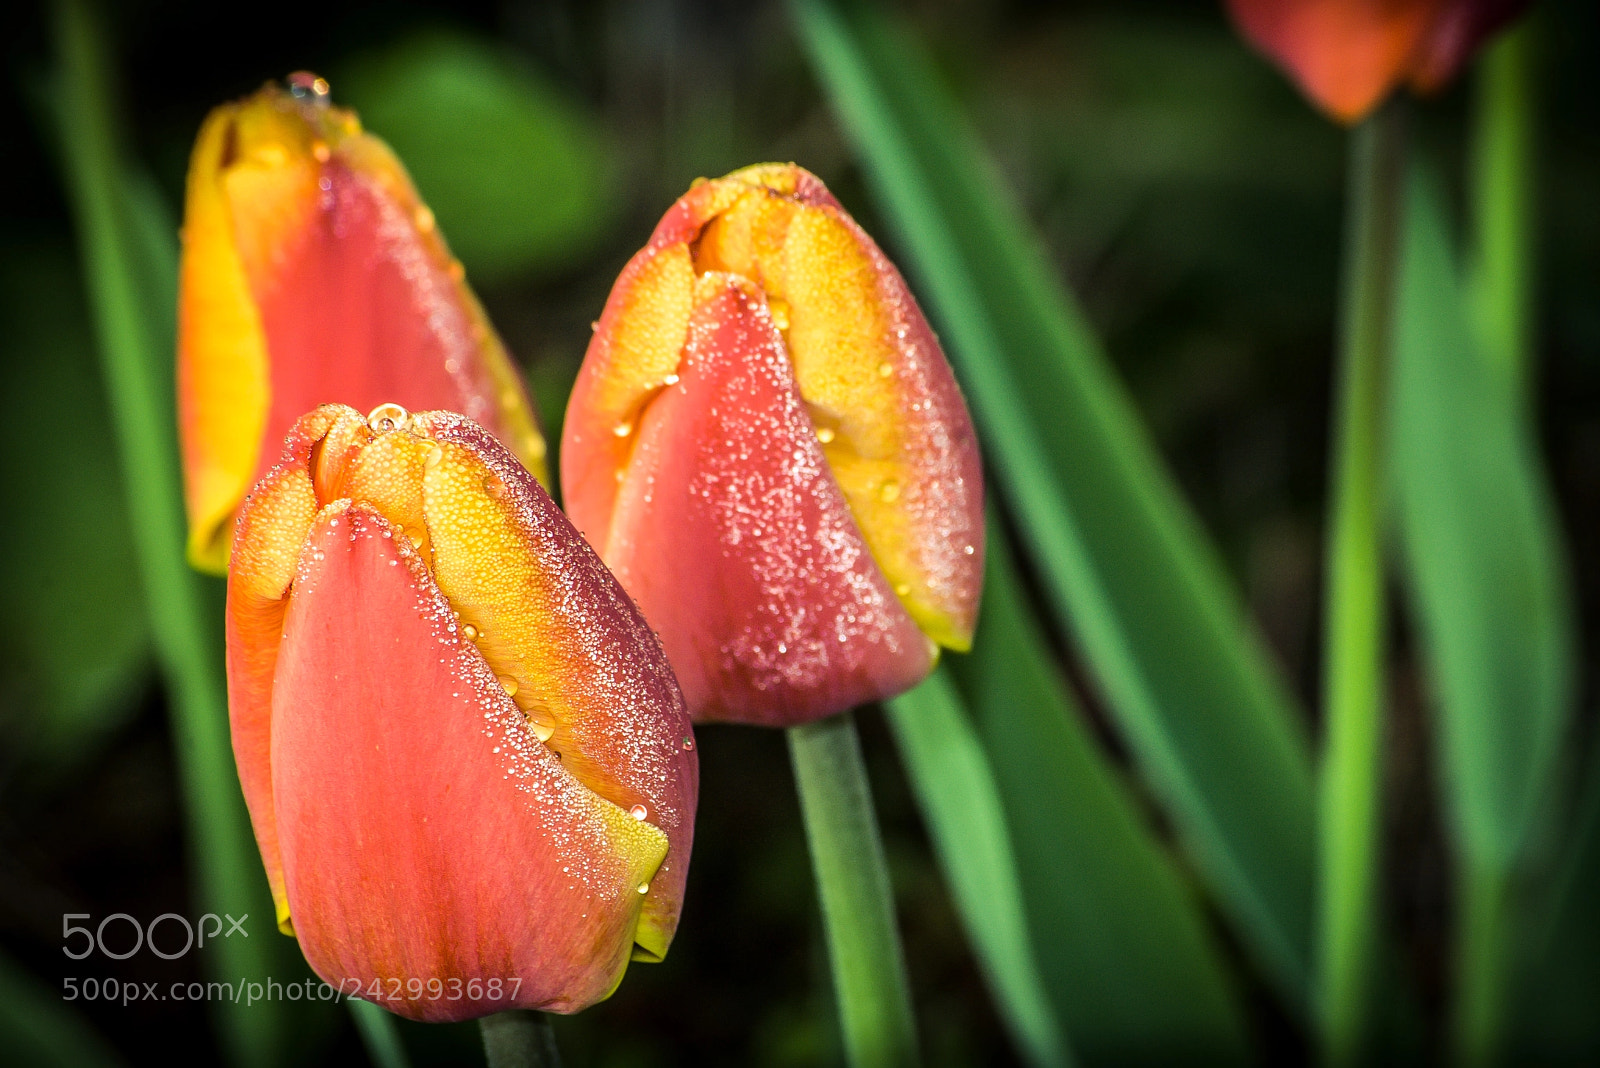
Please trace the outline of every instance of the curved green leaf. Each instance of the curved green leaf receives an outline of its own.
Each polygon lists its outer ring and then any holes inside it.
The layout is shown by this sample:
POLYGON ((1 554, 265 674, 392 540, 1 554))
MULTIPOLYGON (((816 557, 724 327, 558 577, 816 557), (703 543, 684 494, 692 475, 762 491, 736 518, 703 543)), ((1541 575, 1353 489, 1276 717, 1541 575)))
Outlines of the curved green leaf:
POLYGON ((1311 929, 1314 809, 1308 746, 1296 707, 1247 620, 1213 551, 1183 502, 1100 348, 1046 261, 959 111, 917 48, 869 11, 853 11, 848 21, 822 0, 795 0, 795 18, 816 70, 857 150, 881 208, 897 231, 973 407, 993 471, 1019 526, 1053 608, 1069 628, 1148 781, 1162 801, 1220 904, 1294 1007, 1305 1004, 1311 929))
POLYGON ((1028 1064, 1059 1067, 1071 1063, 1069 1049, 1041 980, 1030 938, 1024 903, 1002 801, 987 756, 945 668, 941 667, 914 690, 886 702, 886 715, 942 869, 1000 1013, 1028 1064))
POLYGON ((1152 1063, 1169 1060, 1237 1062, 1246 1059, 1242 1013, 1196 895, 1150 832, 1148 821, 1085 727, 1084 716, 1051 664, 1051 652, 1024 598, 1004 541, 991 526, 985 597, 972 654, 950 658, 950 668, 971 710, 1006 813, 1041 974, 1075 1050, 1085 1062, 1152 1063))

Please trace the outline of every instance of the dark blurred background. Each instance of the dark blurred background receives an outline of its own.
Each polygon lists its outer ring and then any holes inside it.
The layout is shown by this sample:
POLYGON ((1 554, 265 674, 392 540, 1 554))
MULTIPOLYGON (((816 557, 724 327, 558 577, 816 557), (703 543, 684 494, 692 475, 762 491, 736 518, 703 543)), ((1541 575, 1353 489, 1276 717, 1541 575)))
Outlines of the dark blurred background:
MULTIPOLYGON (((934 51, 1057 263, 1080 297, 1305 705, 1315 708, 1326 418, 1347 140, 1237 39, 1216 3, 1110 1, 1056 5, 949 0, 896 6, 934 51)), ((841 134, 805 65, 781 4, 619 0, 603 3, 324 3, 241 7, 179 0, 144 0, 108 12, 130 152, 147 166, 177 219, 190 143, 207 109, 298 68, 314 69, 400 153, 533 387, 552 438, 594 320, 617 272, 691 180, 762 160, 793 160, 816 172, 895 256, 841 134)), ((0 449, 0 632, 0 948, 49 990, 80 970, 60 955, 63 913, 190 914, 182 816, 163 691, 155 677, 67 208, 48 131, 49 10, 15 3, 0 18, 8 76, 0 113, 0 360, 7 445, 0 449)), ((809 1064, 838 1057, 831 993, 803 837, 780 733, 723 727, 702 730, 700 822, 683 925, 664 965, 635 965, 612 1000, 556 1026, 570 1065, 809 1064)), ((1544 446, 1578 580, 1586 665, 1592 663, 1600 580, 1600 129, 1596 119, 1597 8, 1577 1, 1544 9, 1537 394, 1544 446)), ((973 962, 880 717, 861 719, 900 910, 925 1053, 935 1065, 1014 1061, 973 962)), ((1397 621, 1384 898, 1403 962, 1427 1001, 1441 1000, 1449 888, 1410 636, 1397 621)), ((77 1004, 105 1037, 136 1064, 218 1057, 203 1004, 77 1004)), ((1417 110, 1422 138, 1458 165, 1469 80, 1417 110)), ((334 1064, 363 1056, 343 1010, 307 1016, 307 1057, 334 1064)), ((403 1027, 419 1064, 472 1056, 474 1027, 403 1027)), ((142 954, 95 970, 123 980, 201 978, 195 955, 169 963, 142 954)), ((1304 1057, 1293 1031, 1261 994, 1251 999, 1260 1046, 1274 1059, 1304 1057)), ((1583 693, 1583 740, 1593 733, 1592 693, 1583 693)))

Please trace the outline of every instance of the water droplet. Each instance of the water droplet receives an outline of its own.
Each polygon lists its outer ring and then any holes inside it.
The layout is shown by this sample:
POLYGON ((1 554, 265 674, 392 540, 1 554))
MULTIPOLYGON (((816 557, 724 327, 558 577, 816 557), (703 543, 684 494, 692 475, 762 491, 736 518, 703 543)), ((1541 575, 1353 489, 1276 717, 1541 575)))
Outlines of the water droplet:
POLYGON ((683 737, 681 744, 682 749, 686 751, 693 750, 694 746, 694 741, 692 736, 687 735, 683 737))
POLYGON ((463 266, 459 260, 452 260, 449 265, 448 272, 451 278, 455 281, 460 282, 464 277, 465 271, 463 266))
POLYGON ((554 733, 554 725, 545 723, 530 717, 528 721, 529 725, 536 737, 541 743, 548 742, 554 733))
POLYGON ((325 105, 329 102, 330 88, 327 80, 309 71, 296 71, 287 76, 286 81, 290 94, 295 98, 325 105))
POLYGON ((650 888, 649 882, 639 884, 637 888, 638 893, 642 895, 647 894, 650 888))
POLYGON ((470 624, 464 624, 461 629, 461 635, 469 641, 474 641, 479 637, 479 632, 477 628, 470 624))
POLYGON ((632 433, 633 429, 631 422, 624 421, 616 424, 613 428, 614 435, 620 438, 624 438, 628 436, 632 433))
POLYGON ((430 469, 435 468, 439 465, 443 457, 442 449, 439 446, 433 445, 424 456, 424 463, 425 467, 430 469))
POLYGON ((912 589, 910 583, 901 583, 896 585, 895 590, 896 595, 903 598, 909 595, 912 589))
POLYGON ((313 551, 312 556, 313 560, 317 561, 321 561, 325 559, 325 554, 323 550, 318 549, 313 551))
POLYGON ((787 331, 790 325, 789 306, 784 300, 773 300, 768 303, 770 311, 775 327, 781 331, 787 331))
POLYGON ((313 141, 312 148, 312 155, 319 163, 328 161, 331 156, 331 152, 329 146, 321 140, 313 141))
POLYGON ((460 368, 460 362, 454 358, 448 358, 444 364, 444 368, 447 373, 453 375, 459 372, 460 368))
POLYGON ((518 690, 518 684, 514 678, 507 676, 497 676, 498 681, 508 696, 514 696, 518 690))
POLYGON ((879 364, 877 370, 879 376, 885 378, 892 376, 894 372, 893 366, 889 362, 885 361, 879 364))
POLYGON ((425 532, 416 530, 405 530, 403 532, 410 541, 414 547, 420 548, 425 538, 425 532))
POLYGON ((675 373, 667 374, 663 379, 663 384, 666 386, 671 386, 676 384, 680 381, 680 377, 675 373))
POLYGON ((901 489, 900 483, 893 479, 885 481, 882 485, 879 492, 880 500, 886 503, 891 503, 898 499, 900 495, 901 489))
POLYGON ((831 428, 825 426, 816 428, 816 436, 819 442, 823 444, 831 443, 836 438, 836 432, 831 428))
POLYGON ((504 482, 496 476, 491 476, 485 480, 484 487, 485 491, 491 498, 500 499, 504 497, 507 491, 507 488, 504 482))
POLYGON ((375 433, 385 433, 400 429, 404 429, 409 419, 409 414, 406 409, 392 402, 379 405, 370 412, 367 420, 369 428, 375 433))
POLYGON ((963 547, 963 553, 970 556, 975 554, 975 546, 970 544, 963 547))
POLYGON ((425 233, 433 230, 436 223, 434 213, 425 205, 420 205, 413 214, 413 221, 418 230, 425 233))
POLYGON ((630 808, 629 813, 635 821, 642 821, 646 819, 648 812, 646 807, 642 804, 636 804, 630 808))

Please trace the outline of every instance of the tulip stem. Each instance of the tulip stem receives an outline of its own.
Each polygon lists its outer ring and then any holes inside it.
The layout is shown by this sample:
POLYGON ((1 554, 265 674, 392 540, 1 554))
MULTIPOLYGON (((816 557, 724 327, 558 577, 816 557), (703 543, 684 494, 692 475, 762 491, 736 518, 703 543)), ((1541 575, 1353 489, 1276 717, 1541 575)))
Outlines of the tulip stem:
POLYGON ((559 1068, 561 1060, 550 1021, 545 1013, 529 1010, 509 1010, 481 1018, 479 1022, 488 1068, 559 1068))
POLYGON ((788 743, 817 885, 847 1060, 856 1068, 882 1068, 917 1064, 916 1037, 903 953, 895 919, 892 891, 853 715, 846 713, 788 729, 788 743))
POLYGON ((1382 551, 1383 494, 1382 437, 1406 128, 1402 102, 1393 101, 1358 127, 1353 137, 1350 171, 1327 553, 1325 560, 1324 685, 1325 745, 1321 785, 1319 1010, 1326 1063, 1339 1066, 1359 1060, 1367 1026, 1380 818, 1384 611, 1382 551))

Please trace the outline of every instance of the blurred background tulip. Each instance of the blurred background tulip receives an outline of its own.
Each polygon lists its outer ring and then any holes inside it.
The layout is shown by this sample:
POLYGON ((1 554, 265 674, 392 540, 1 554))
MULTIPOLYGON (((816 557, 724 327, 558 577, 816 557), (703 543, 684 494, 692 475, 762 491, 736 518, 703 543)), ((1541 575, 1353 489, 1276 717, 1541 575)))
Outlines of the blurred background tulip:
POLYGON ((331 105, 327 80, 299 72, 283 87, 270 84, 245 101, 216 108, 202 127, 191 160, 184 220, 179 313, 179 392, 193 563, 218 572, 226 565, 231 521, 248 487, 273 463, 276 446, 299 415, 317 405, 337 401, 366 409, 385 401, 459 411, 491 428, 538 478, 544 479, 545 447, 518 372, 445 244, 435 218, 386 144, 363 131, 354 112, 331 105))
POLYGON ((694 187, 667 212, 648 244, 624 269, 601 316, 569 404, 563 441, 562 484, 567 509, 663 637, 693 714, 700 719, 790 726, 903 692, 926 676, 942 647, 969 647, 983 574, 982 473, 969 415, 936 339, 901 276, 816 177, 795 165, 754 166, 694 187))
POLYGON ((367 418, 342 405, 321 408, 296 422, 280 463, 257 485, 241 516, 229 578, 228 641, 230 718, 240 774, 283 931, 294 935, 321 979, 415 1020, 461 1020, 519 1007, 575 1012, 612 993, 630 958, 660 961, 677 925, 693 833, 698 763, 687 716, 662 649, 625 595, 535 481, 489 433, 463 417, 383 405, 367 418))
POLYGON ((1245 36, 1281 66, 1316 105, 1341 122, 1352 123, 1364 117, 1398 86, 1407 85, 1420 92, 1433 93, 1445 85, 1488 37, 1528 6, 1528 0, 1228 0, 1228 10, 1245 36))

